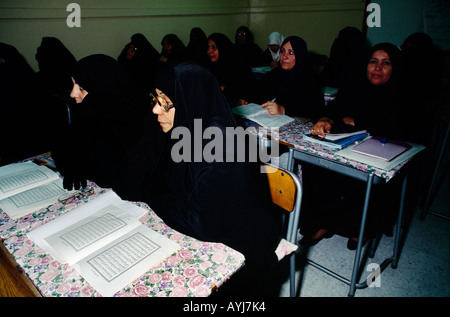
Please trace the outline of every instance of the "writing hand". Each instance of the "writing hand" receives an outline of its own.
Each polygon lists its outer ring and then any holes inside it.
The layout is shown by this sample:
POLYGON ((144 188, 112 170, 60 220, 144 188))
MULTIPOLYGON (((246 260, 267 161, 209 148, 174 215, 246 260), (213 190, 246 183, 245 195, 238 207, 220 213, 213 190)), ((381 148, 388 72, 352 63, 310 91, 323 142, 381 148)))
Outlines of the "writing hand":
POLYGON ((328 133, 330 133, 332 126, 332 124, 330 120, 326 119, 321 119, 312 127, 311 132, 312 134, 317 135, 318 135, 325 138, 325 134, 328 133))
POLYGON ((285 114, 285 110, 284 106, 278 104, 278 103, 271 101, 270 101, 260 105, 263 107, 272 115, 276 115, 285 114))

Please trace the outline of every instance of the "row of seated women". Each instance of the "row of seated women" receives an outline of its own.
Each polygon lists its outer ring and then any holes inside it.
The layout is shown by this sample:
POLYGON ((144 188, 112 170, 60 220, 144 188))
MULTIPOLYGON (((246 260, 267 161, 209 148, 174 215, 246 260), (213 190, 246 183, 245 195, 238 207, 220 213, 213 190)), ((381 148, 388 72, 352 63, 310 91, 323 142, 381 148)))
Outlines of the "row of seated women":
MULTIPOLYGON (((195 119, 202 119, 202 132, 211 127, 220 129, 224 147, 230 128, 238 126, 230 108, 230 96, 226 94, 228 82, 219 76, 213 65, 203 65, 190 61, 166 62, 153 77, 152 95, 136 83, 136 78, 116 59, 102 54, 88 56, 76 62, 70 57, 71 68, 57 78, 70 80, 70 95, 72 102, 64 104, 62 125, 52 130, 58 137, 51 146, 52 155, 68 189, 84 187, 87 180, 95 181, 99 186, 112 188, 125 200, 146 202, 172 228, 201 240, 221 242, 243 253, 246 258, 246 265, 234 282, 247 286, 234 289, 248 294, 250 284, 256 291, 261 278, 278 262, 274 251, 280 240, 281 214, 271 203, 266 176, 260 173, 258 163, 226 159, 207 160, 174 160, 173 147, 178 141, 171 133, 179 127, 189 130, 191 138, 195 137, 195 119)), ((313 128, 314 133, 320 134, 342 125, 346 128, 366 128, 373 134, 382 133, 378 128, 389 128, 384 136, 393 137, 398 135, 391 131, 402 132, 405 117, 414 116, 415 103, 406 108, 399 108, 406 96, 400 94, 397 86, 401 80, 401 51, 391 44, 378 44, 351 63, 360 60, 364 75, 355 78, 353 74, 339 82, 339 93, 334 103, 324 108, 320 87, 320 78, 312 70, 308 61, 306 42, 297 36, 289 36, 280 44, 280 65, 266 75, 245 96, 238 93, 233 98, 259 102, 271 113, 307 117, 317 121, 313 128), (359 85, 357 89, 350 85, 350 79, 359 85)), ((333 188, 351 189, 360 187, 350 182, 345 186, 334 186, 342 180, 305 166, 304 175, 304 215, 300 224, 307 244, 311 245, 333 233, 355 237, 352 224, 359 217, 353 213, 346 215, 349 204, 338 204, 340 198, 350 193, 352 210, 359 195, 354 191, 335 192, 333 188), (336 217, 352 228, 342 231, 330 217, 336 217), (313 190, 318 188, 322 196, 317 200, 313 190), (329 200, 323 200, 324 192, 328 194, 329 200)), ((42 68, 42 79, 49 87, 41 85, 36 90, 45 101, 60 100, 57 93, 67 88, 56 89, 56 73, 45 79, 42 68)), ((227 54, 220 41, 230 44, 223 35, 215 33, 210 37, 222 57, 227 54)), ((431 78, 415 78, 425 84, 431 78)), ((211 42, 207 52, 215 50, 211 42)), ((210 140, 203 140, 202 150, 210 140)), ((136 46, 135 57, 142 46, 136 46)), ((221 153, 228 153, 231 149, 224 148, 221 153)), ((192 151, 189 156, 196 157, 198 153, 192 151)), ((143 40, 141 35, 133 38, 143 40)))

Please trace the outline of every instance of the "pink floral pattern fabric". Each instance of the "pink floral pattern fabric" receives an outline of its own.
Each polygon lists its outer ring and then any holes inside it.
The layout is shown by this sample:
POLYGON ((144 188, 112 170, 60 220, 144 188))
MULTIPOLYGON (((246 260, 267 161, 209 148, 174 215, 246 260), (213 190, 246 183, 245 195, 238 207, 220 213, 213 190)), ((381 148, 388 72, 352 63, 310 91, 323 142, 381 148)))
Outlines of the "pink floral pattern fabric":
MULTIPOLYGON (((208 296, 243 266, 245 258, 242 254, 220 243, 202 242, 171 229, 144 203, 135 203, 149 211, 138 220, 157 232, 180 244, 181 249, 153 267, 149 271, 115 294, 116 297, 140 297, 145 296, 168 297, 203 297, 208 296)), ((78 195, 62 203, 58 203, 17 220, 11 220, 0 208, 0 232, 3 243, 42 295, 48 297, 96 297, 101 295, 91 286, 70 265, 59 262, 36 245, 29 239, 26 233, 44 224, 74 208, 91 200, 108 190, 97 187, 94 183, 90 183, 91 189, 86 195, 78 195)))
POLYGON ((339 162, 353 167, 357 169, 368 173, 372 173, 377 176, 386 179, 388 182, 405 163, 403 163, 389 171, 382 170, 382 169, 345 158, 336 154, 339 150, 324 146, 320 144, 303 140, 303 136, 305 133, 309 133, 313 125, 311 122, 305 124, 301 123, 299 119, 295 117, 295 120, 290 123, 285 125, 280 128, 278 133, 273 133, 269 130, 261 127, 256 124, 249 124, 250 126, 255 127, 258 131, 258 135, 262 136, 270 134, 271 138, 283 144, 288 144, 296 149, 323 157, 324 158, 339 162))

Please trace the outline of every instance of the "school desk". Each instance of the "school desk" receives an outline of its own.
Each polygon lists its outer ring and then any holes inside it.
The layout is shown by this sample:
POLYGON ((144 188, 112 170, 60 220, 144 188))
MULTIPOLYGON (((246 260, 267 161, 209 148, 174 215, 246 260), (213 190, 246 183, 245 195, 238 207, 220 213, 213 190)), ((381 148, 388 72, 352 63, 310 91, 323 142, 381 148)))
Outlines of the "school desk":
POLYGON ((318 269, 349 285, 350 287, 348 295, 354 296, 356 289, 368 287, 368 281, 358 282, 358 274, 360 267, 363 245, 363 238, 366 225, 367 215, 371 192, 374 184, 386 183, 394 177, 403 177, 402 190, 400 194, 400 207, 398 215, 392 257, 387 258, 380 266, 382 272, 390 263, 392 268, 396 268, 398 264, 401 226, 404 216, 403 209, 405 198, 407 182, 407 163, 419 152, 425 147, 418 145, 411 152, 407 153, 403 157, 399 157, 398 164, 386 170, 379 167, 350 158, 339 155, 339 149, 335 149, 303 140, 303 134, 309 133, 313 124, 310 122, 304 124, 297 119, 295 121, 283 126, 277 131, 272 131, 251 123, 247 125, 257 129, 256 133, 269 143, 274 142, 288 146, 289 151, 288 170, 294 171, 294 161, 305 162, 311 164, 357 179, 366 183, 365 200, 362 212, 362 216, 357 247, 355 254, 354 263, 350 280, 323 266, 308 259, 307 262, 318 269))
MULTIPOLYGON (((59 297, 92 297, 101 296, 95 289, 86 282, 80 274, 67 264, 61 263, 33 243, 26 234, 30 231, 75 208, 105 193, 109 189, 103 189, 90 182, 88 186, 92 189, 85 195, 78 195, 62 203, 58 203, 16 220, 10 219, 4 211, 0 209, 0 237, 2 241, 0 251, 0 284, 3 290, 2 296, 32 296, 59 297)), ((151 209, 147 204, 135 202, 136 204, 149 211, 138 219, 150 228, 176 242, 181 246, 179 250, 155 266, 151 268, 143 275, 114 295, 118 297, 139 297, 144 296, 167 297, 203 297, 208 296, 218 288, 244 265, 244 255, 220 243, 203 242, 180 233, 167 226, 151 209)))

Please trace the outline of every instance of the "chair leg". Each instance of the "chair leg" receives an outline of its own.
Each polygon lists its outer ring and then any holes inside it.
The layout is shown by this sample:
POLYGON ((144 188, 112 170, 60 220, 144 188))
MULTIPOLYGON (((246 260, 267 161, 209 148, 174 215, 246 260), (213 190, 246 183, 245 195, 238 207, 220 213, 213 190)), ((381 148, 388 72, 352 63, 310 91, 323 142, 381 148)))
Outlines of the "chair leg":
POLYGON ((290 297, 296 297, 295 272, 295 251, 290 257, 290 297))

